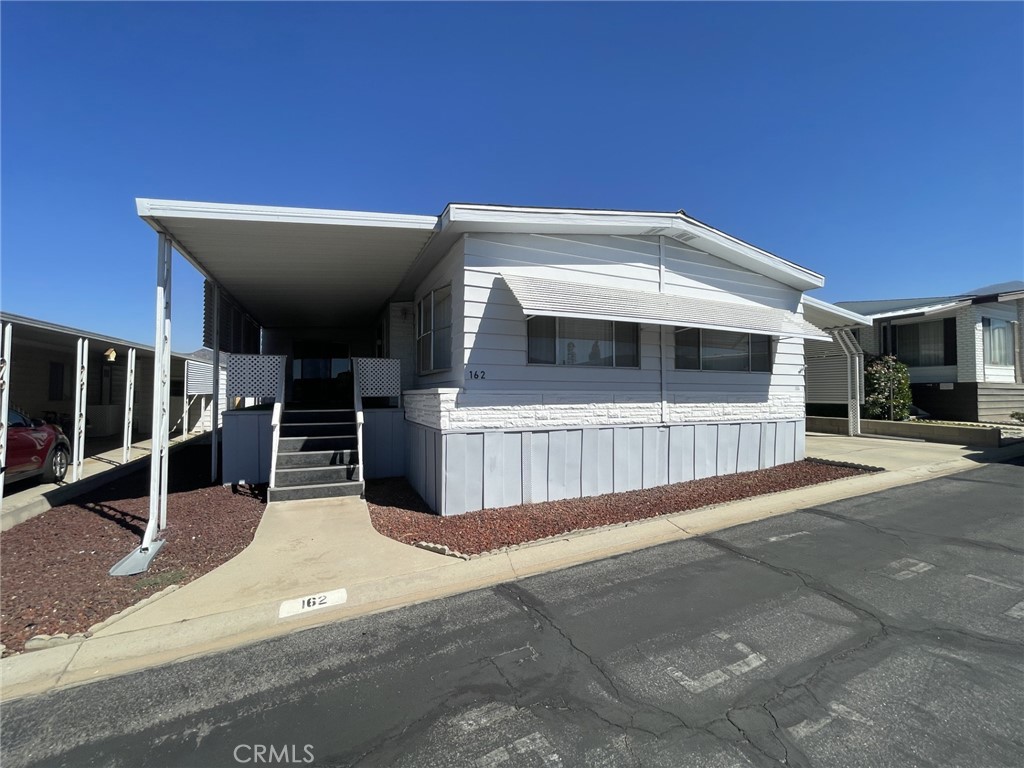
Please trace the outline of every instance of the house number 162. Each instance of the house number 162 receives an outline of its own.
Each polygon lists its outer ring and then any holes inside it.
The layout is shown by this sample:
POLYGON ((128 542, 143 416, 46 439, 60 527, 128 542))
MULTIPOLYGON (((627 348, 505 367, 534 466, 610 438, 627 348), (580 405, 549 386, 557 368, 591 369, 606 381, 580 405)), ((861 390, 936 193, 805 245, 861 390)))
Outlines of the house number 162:
POLYGON ((466 379, 486 379, 486 371, 482 370, 471 370, 466 373, 466 379))

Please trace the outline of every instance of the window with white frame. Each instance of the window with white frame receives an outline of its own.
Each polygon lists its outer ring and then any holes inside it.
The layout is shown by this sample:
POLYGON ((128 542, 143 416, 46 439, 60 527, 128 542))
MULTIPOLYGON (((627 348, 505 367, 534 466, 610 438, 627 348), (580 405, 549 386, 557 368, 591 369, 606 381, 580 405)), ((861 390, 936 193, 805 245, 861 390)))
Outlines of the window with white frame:
POLYGON ((430 292, 420 300, 417 306, 417 349, 418 371, 422 374, 450 369, 452 365, 452 306, 451 285, 430 292))
POLYGON ((528 364, 579 366, 626 367, 639 368, 639 325, 635 323, 587 319, 544 317, 538 317, 528 319, 528 364))
POLYGON ((675 368, 682 370, 727 371, 744 372, 772 372, 772 340, 770 336, 764 335, 696 328, 677 328, 675 332, 675 368))
POLYGON ((982 317, 983 329, 984 359, 987 365, 1014 366, 1013 334, 1012 324, 1005 320, 994 318, 982 317))

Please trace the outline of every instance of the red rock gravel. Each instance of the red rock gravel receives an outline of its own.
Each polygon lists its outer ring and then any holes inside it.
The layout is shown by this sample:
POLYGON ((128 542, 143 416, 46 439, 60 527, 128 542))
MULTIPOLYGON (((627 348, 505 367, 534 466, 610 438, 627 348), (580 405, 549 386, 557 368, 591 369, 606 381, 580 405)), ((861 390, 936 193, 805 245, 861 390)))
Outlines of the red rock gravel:
POLYGON ((703 479, 643 490, 584 498, 484 510, 451 517, 434 515, 403 478, 367 482, 366 496, 373 525, 381 533, 404 543, 426 542, 443 545, 463 554, 475 554, 577 530, 638 520, 820 483, 861 474, 869 470, 810 461, 801 461, 768 469, 703 479))
POLYGON ((78 633, 171 584, 186 584, 235 556, 251 542, 265 505, 262 499, 219 486, 209 486, 209 446, 193 446, 174 452, 170 458, 166 543, 145 573, 127 577, 110 577, 107 571, 139 544, 148 518, 149 471, 139 471, 95 490, 71 503, 48 511, 0 534, 0 641, 6 646, 5 655, 22 650, 26 640, 38 634, 78 633))

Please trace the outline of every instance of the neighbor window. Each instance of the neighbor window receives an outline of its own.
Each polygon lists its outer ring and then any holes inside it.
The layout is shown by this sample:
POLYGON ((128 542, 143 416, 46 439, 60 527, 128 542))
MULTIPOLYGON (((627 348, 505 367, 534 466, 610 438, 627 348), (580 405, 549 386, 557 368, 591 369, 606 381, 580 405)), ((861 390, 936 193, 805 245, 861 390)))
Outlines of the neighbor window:
POLYGON ((452 340, 451 336, 452 310, 451 285, 430 292, 417 305, 417 329, 418 369, 421 374, 436 371, 450 369, 452 364, 452 340))
POLYGON ((49 362, 49 395, 48 399, 51 401, 61 401, 67 399, 65 365, 61 362, 49 362))
POLYGON ((576 366, 639 367, 639 326, 635 323, 570 318, 534 317, 528 320, 528 362, 532 364, 543 364, 576 366))
POLYGON ((1011 323, 1005 320, 982 317, 983 329, 984 359, 986 364, 993 365, 1010 366, 1014 365, 1013 336, 1011 323))
POLYGON ((734 371, 745 372, 772 372, 772 341, 770 336, 744 333, 693 328, 680 328, 675 331, 675 368, 685 370, 734 371))
POLYGON ((893 326, 896 355, 898 359, 909 367, 940 366, 956 365, 956 347, 955 318, 893 326))

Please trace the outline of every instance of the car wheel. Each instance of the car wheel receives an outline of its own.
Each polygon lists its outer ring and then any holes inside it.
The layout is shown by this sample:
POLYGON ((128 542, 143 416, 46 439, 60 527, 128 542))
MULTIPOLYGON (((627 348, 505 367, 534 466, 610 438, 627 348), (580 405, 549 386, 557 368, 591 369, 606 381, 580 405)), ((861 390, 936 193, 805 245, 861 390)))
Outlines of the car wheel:
POLYGON ((51 451, 47 461, 43 476, 44 481, 52 483, 61 482, 65 477, 68 469, 69 461, 69 455, 67 451, 63 446, 57 445, 51 451))

